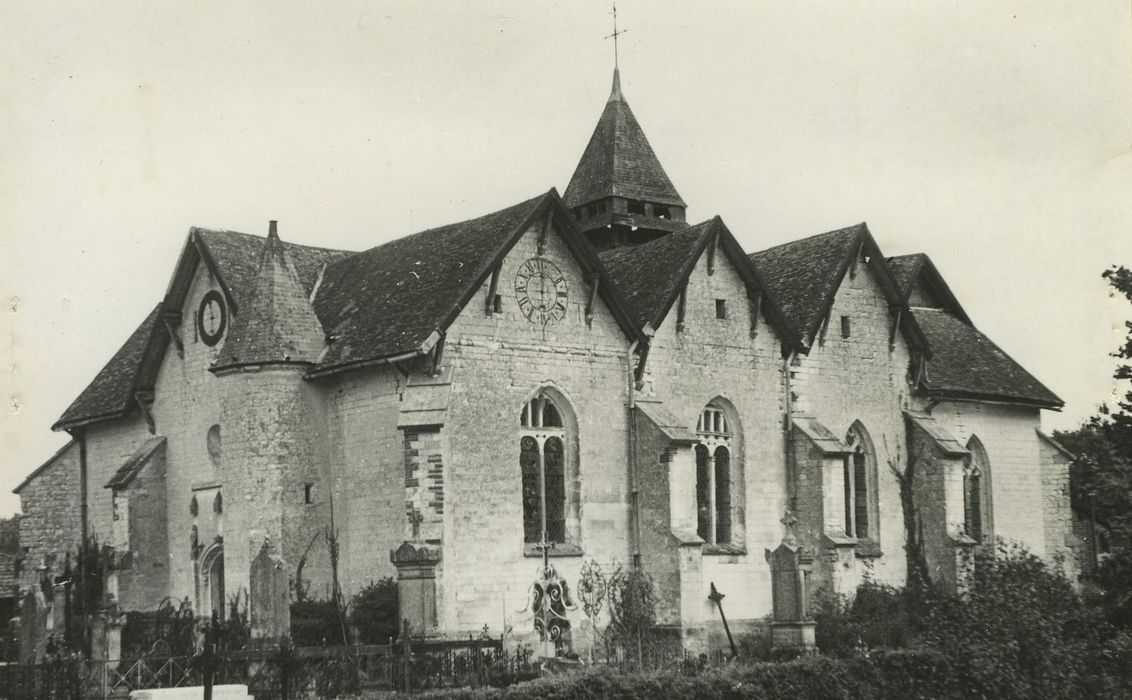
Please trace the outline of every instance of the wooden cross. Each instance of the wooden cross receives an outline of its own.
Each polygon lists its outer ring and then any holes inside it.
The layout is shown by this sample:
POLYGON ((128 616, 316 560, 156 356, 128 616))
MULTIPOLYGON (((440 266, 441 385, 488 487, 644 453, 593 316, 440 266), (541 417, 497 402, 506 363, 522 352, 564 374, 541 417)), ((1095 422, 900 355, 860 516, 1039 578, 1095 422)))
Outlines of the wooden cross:
POLYGON ((607 39, 611 38, 613 39, 615 54, 615 69, 618 68, 618 53, 617 40, 618 36, 627 32, 629 30, 622 30, 618 31, 617 26, 617 15, 615 2, 613 4, 613 9, 612 13, 613 17, 613 33, 605 37, 607 39))

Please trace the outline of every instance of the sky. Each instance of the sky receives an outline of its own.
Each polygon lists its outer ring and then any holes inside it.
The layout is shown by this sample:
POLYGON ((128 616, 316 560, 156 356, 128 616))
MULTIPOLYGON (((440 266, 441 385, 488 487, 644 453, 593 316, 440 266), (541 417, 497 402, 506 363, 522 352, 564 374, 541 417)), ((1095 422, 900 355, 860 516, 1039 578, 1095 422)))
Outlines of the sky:
MULTIPOLYGON (((163 295, 191 225, 265 234, 271 218, 285 241, 360 250, 415 231, 488 213, 556 187, 563 192, 608 96, 613 62, 608 2, 58 2, 0 1, 0 287, 0 516, 19 509, 11 490, 68 439, 49 428, 163 295)), ((1073 428, 1114 392, 1112 357, 1132 310, 1110 294, 1099 273, 1113 264, 1132 265, 1132 16, 1128 2, 752 2, 670 2, 623 0, 618 4, 622 89, 695 222, 720 214, 748 252, 866 220, 885 255, 928 252, 978 327, 1068 402, 1064 411, 1043 416, 1046 429, 1073 428)))

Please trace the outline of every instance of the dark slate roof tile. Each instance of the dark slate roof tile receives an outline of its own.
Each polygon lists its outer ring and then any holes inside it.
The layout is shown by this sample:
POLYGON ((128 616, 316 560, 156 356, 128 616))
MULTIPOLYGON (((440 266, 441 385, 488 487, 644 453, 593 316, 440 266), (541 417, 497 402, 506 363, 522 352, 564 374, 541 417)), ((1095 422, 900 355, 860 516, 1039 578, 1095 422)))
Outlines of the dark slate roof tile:
POLYGON ((917 276, 927 256, 921 252, 907 255, 889 257, 886 261, 894 279, 902 295, 907 298, 910 293, 917 276))
POLYGON ((941 397, 1018 401, 1053 408, 1063 406, 1062 400, 1047 388, 982 333, 959 318, 941 309, 913 308, 912 312, 926 337, 933 352, 927 366, 925 385, 929 394, 941 397))
POLYGON ((118 469, 109 481, 105 484, 105 488, 118 489, 128 485, 159 451, 163 452, 166 444, 166 438, 162 436, 147 439, 118 469))
POLYGON ((841 279, 841 274, 858 242, 867 232, 864 223, 791 242, 751 254, 750 259, 762 277, 798 336, 802 337, 812 333, 824 316, 841 279))
POLYGON ((226 341, 213 367, 213 371, 231 367, 266 364, 312 364, 317 360, 325 344, 325 334, 308 298, 309 292, 303 289, 294 265, 285 246, 273 232, 263 248, 258 271, 253 279, 244 283, 244 301, 234 319, 226 341))
MULTIPOLYGON (((196 232, 212 257, 222 278, 240 304, 256 274, 266 238, 249 234, 223 230, 212 230, 196 228, 196 232)), ((354 254, 350 251, 300 245, 283 241, 283 246, 292 262, 304 290, 309 294, 315 285, 322 267, 354 254)))
POLYGON ((91 382, 64 412, 55 425, 55 429, 95 419, 106 419, 128 415, 135 407, 134 392, 150 341, 161 324, 159 304, 150 313, 104 367, 99 371, 91 382))
POLYGON ((328 267, 313 305, 327 332, 335 337, 320 364, 321 369, 416 351, 461 302, 469 287, 482 278, 503 247, 532 216, 548 196, 543 195, 482 217, 417 233, 337 261, 328 267))
POLYGON ((678 206, 686 206, 657 158, 633 113, 620 91, 619 75, 615 68, 613 89, 604 110, 563 196, 566 205, 571 208, 611 196, 678 206))
POLYGON ((690 259, 714 221, 710 220, 641 245, 609 249, 599 254, 600 260, 642 323, 651 323, 655 328, 663 319, 686 276, 688 266, 694 262, 690 259))

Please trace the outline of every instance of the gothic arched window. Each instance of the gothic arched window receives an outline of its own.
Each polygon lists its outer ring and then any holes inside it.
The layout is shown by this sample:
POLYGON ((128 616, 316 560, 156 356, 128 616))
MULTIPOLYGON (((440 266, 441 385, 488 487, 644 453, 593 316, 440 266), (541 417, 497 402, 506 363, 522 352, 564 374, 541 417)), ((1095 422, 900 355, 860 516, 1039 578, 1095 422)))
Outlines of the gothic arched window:
POLYGON ((846 534, 857 539, 878 539, 874 522, 876 490, 875 454, 865 428, 856 422, 850 429, 846 437, 846 442, 850 450, 844 461, 844 514, 846 534))
POLYGON ((523 529, 525 543, 565 543, 567 538, 567 429, 562 412, 551 397, 541 391, 523 406, 520 421, 520 466, 522 478, 523 529))
POLYGON ((987 543, 990 526, 989 481, 989 464, 984 448, 977 437, 972 436, 966 445, 970 455, 964 467, 963 484, 964 532, 978 543, 987 543))
POLYGON ((732 542, 732 470, 735 436, 722 404, 714 400, 704 408, 697 421, 696 432, 699 442, 695 448, 697 470, 696 475, 697 534, 708 544, 726 544, 732 542))

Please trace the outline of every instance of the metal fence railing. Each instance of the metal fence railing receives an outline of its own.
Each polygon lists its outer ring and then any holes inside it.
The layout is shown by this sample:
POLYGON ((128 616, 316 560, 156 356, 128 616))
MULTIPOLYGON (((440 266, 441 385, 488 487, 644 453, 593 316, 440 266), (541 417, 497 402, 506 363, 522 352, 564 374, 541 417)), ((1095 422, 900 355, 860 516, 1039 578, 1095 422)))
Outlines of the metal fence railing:
POLYGON ((76 656, 57 655, 36 665, 0 664, 0 700, 95 700, 126 696, 132 690, 228 684, 244 684, 257 699, 333 698, 366 690, 416 690, 430 688, 505 684, 537 675, 537 668, 532 664, 528 653, 505 654, 502 639, 470 638, 466 640, 410 640, 393 644, 326 647, 299 647, 285 646, 209 653, 207 649, 193 656, 145 655, 135 659, 92 661, 76 656))

